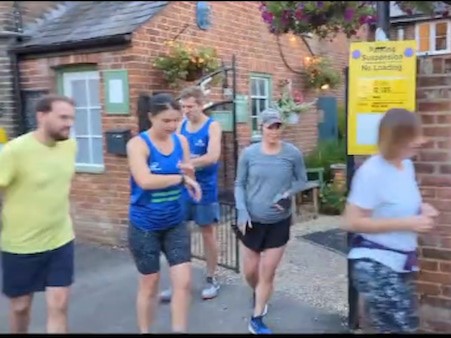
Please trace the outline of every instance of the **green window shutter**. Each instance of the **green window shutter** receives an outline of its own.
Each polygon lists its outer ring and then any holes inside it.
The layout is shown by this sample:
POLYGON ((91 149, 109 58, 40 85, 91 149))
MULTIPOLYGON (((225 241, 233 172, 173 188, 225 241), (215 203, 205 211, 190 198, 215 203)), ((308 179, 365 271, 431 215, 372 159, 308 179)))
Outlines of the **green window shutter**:
POLYGON ((102 72, 103 76, 104 88, 105 112, 107 114, 128 115, 130 112, 128 70, 106 70, 102 72))

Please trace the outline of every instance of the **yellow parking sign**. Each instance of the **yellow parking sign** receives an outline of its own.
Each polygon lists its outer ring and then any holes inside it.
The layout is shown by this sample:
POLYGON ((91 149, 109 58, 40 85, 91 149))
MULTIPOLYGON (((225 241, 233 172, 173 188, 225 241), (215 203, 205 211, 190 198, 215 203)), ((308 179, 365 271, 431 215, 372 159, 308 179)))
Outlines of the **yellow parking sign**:
POLYGON ((8 137, 5 129, 4 128, 0 128, 0 151, 4 144, 6 144, 8 141, 8 137))
POLYGON ((414 111, 416 107, 416 41, 406 40, 400 41, 356 42, 351 44, 349 60, 349 79, 348 90, 349 94, 348 105, 348 155, 370 155, 377 152, 377 133, 380 120, 385 112, 392 108, 401 108, 414 111))

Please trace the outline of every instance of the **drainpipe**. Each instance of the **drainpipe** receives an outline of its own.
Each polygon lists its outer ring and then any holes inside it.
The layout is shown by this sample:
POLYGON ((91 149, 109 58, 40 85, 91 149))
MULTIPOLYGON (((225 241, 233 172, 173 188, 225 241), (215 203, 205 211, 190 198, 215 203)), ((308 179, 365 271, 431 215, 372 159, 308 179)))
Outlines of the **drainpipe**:
MULTIPOLYGON (((14 99, 16 116, 20 118, 18 118, 17 134, 20 135, 27 131, 26 118, 25 113, 23 107, 23 100, 21 87, 20 74, 20 68, 19 64, 20 60, 18 54, 13 51, 9 51, 10 59, 10 65, 12 74, 13 90, 13 95, 14 99)), ((20 41, 23 34, 23 27, 21 14, 19 5, 18 1, 14 1, 13 8, 13 13, 15 24, 15 32, 9 32, 12 34, 9 36, 15 36, 15 42, 20 41)))

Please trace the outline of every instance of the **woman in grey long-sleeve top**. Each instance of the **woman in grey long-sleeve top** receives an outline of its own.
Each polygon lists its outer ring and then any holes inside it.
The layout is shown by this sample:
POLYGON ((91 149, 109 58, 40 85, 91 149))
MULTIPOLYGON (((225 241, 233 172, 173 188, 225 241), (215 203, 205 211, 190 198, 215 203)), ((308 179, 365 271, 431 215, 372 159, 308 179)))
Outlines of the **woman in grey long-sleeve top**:
POLYGON ((270 329, 264 324, 262 319, 267 311, 267 303, 273 288, 273 281, 276 269, 283 255, 287 243, 290 237, 291 213, 291 199, 294 194, 303 190, 307 182, 306 171, 301 151, 291 144, 281 140, 282 123, 279 112, 273 109, 267 109, 261 113, 262 131, 262 142, 251 145, 244 149, 239 159, 235 189, 235 197, 238 214, 238 223, 244 234, 243 240, 244 248, 244 273, 247 281, 254 292, 254 312, 249 324, 249 332, 256 334, 272 333, 270 329))

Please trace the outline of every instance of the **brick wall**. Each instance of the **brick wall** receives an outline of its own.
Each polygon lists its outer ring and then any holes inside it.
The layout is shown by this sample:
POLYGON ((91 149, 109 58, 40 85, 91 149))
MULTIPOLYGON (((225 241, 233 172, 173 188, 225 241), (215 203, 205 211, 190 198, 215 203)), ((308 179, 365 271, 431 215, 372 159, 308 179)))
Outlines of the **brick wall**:
MULTIPOLYGON (((0 39, 0 99, 0 126, 5 128, 10 138, 17 134, 17 115, 15 109, 13 92, 12 71, 10 66, 11 62, 8 53, 9 46, 14 42, 14 37, 2 36, 0 39)), ((25 26, 32 22, 46 11, 59 2, 57 1, 44 1, 40 2, 34 1, 18 1, 20 10, 23 15, 22 21, 25 26)), ((13 32, 16 28, 13 12, 13 1, 2 1, 0 4, 0 31, 5 32, 13 32)))
MULTIPOLYGON (((156 17, 136 31, 130 48, 120 51, 25 60, 21 63, 22 83, 24 89, 42 89, 55 90, 56 77, 53 67, 90 63, 97 64, 98 70, 111 69, 127 69, 129 74, 131 109, 132 115, 128 117, 122 117, 104 115, 102 121, 104 130, 121 127, 129 127, 136 133, 138 123, 135 114, 137 97, 141 93, 168 89, 161 79, 161 74, 151 66, 154 60, 164 47, 164 42, 173 39, 188 23, 188 27, 178 39, 194 46, 206 45, 215 46, 225 62, 230 62, 232 54, 236 54, 238 73, 238 94, 249 95, 249 72, 267 73, 273 75, 273 96, 278 97, 278 80, 292 78, 294 87, 301 90, 300 76, 289 71, 283 63, 274 36, 270 35, 259 14, 257 2, 211 2, 213 24, 210 30, 202 31, 197 28, 195 21, 195 2, 174 2, 156 17)), ((72 198, 73 215, 78 236, 83 239, 110 244, 118 244, 124 241, 127 222, 129 183, 129 176, 125 159, 105 154, 105 164, 106 172, 102 174, 77 174, 73 185, 72 198)), ((317 137, 317 115, 315 111, 302 116, 299 126, 287 128, 286 138, 298 145, 304 151, 309 151, 315 146, 317 137)), ((282 36, 282 49, 289 66, 297 70, 302 69, 303 57, 309 55, 302 41, 282 36)), ((341 63, 337 66, 341 72, 346 61, 348 49, 346 41, 342 39, 334 44, 330 43, 332 56, 341 63)), ((240 147, 248 145, 251 133, 248 124, 239 124, 238 129, 238 140, 240 147)), ((226 135, 227 140, 226 145, 229 149, 232 145, 231 135, 226 135)), ((230 185, 233 180, 233 170, 227 169, 232 180, 225 184, 230 185)), ((316 93, 308 93, 309 98, 313 98, 316 93)))
POLYGON ((451 146, 451 119, 449 114, 451 110, 451 56, 421 58, 419 62, 418 88, 417 89, 418 109, 424 124, 424 133, 430 140, 427 148, 421 151, 416 162, 417 171, 424 199, 439 209, 441 213, 437 227, 433 233, 420 237, 421 251, 421 271, 418 277, 418 291, 420 302, 422 325, 423 331, 444 333, 451 331, 451 215, 449 208, 451 201, 451 156, 449 150, 451 146))

